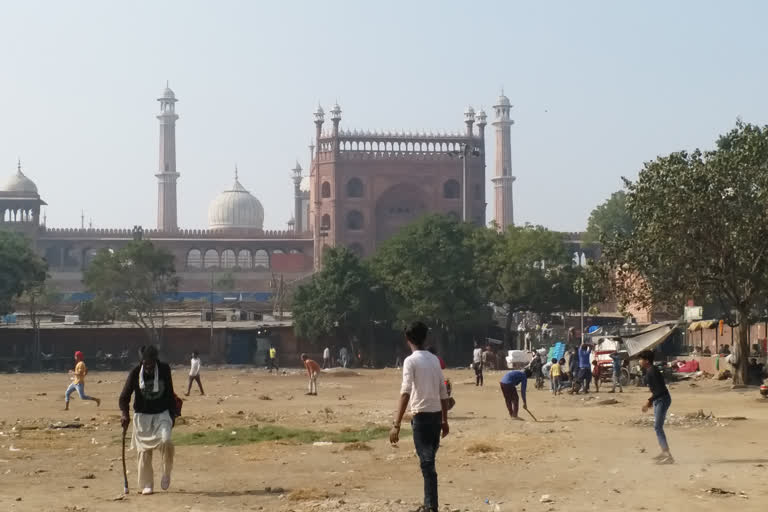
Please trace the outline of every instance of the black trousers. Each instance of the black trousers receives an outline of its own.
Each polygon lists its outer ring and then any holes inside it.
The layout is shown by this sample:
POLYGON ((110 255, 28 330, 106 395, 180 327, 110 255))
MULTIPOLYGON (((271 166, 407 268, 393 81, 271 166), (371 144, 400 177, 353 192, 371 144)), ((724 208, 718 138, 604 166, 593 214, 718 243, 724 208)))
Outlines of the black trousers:
POLYGON ((427 412, 414 415, 411 423, 413 431, 414 444, 420 461, 420 465, 424 481, 424 507, 428 510, 438 510, 438 484, 435 463, 441 435, 442 412, 427 412))
POLYGON ((199 389, 201 394, 204 394, 203 388, 199 374, 195 376, 189 376, 187 395, 189 395, 190 394, 193 382, 197 382, 199 389))

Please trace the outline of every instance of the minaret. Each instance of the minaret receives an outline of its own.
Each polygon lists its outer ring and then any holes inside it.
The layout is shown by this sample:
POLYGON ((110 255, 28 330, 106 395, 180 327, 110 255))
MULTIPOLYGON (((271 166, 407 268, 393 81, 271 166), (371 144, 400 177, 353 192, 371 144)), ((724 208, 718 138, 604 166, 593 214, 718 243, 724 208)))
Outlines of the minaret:
POLYGON ((515 123, 510 117, 511 103, 502 90, 498 103, 494 107, 496 119, 492 124, 496 129, 496 154, 495 175, 492 179, 494 186, 494 203, 495 213, 494 217, 499 229, 503 231, 509 226, 514 226, 513 203, 513 183, 516 179, 512 174, 511 149, 511 126, 515 123))
POLYGON ((314 267, 315 271, 321 270, 321 259, 322 243, 320 233, 320 224, 321 216, 320 207, 321 203, 320 192, 320 172, 319 167, 320 141, 325 115, 324 111, 318 103, 318 107, 314 114, 314 121, 316 128, 315 149, 315 153, 311 170, 313 180, 311 188, 312 199, 314 208, 312 212, 313 224, 313 251, 314 267))
POLYGON ((176 183, 179 176, 176 169, 176 150, 175 123, 179 116, 175 112, 175 104, 177 100, 173 91, 167 86, 164 91, 162 97, 157 99, 160 103, 160 113, 156 116, 160 123, 159 152, 158 183, 158 206, 157 229, 166 232, 172 232, 178 230, 177 215, 177 190, 176 183))
POLYGON ((298 234, 302 233, 305 229, 302 222, 303 221, 302 208, 302 196, 300 187, 302 178, 302 169, 297 160, 295 169, 292 169, 293 174, 294 192, 294 223, 293 227, 296 233, 298 234))

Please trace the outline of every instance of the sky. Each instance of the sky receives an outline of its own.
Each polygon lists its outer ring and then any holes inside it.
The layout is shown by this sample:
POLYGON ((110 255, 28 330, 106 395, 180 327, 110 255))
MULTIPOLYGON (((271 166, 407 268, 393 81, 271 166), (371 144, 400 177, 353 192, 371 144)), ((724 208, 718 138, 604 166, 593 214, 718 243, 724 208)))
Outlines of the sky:
MULTIPOLYGON (((312 114, 319 101, 328 111, 337 100, 343 111, 342 128, 462 131, 465 106, 490 110, 502 87, 513 104, 512 146, 516 224, 527 222, 565 231, 584 230, 590 211, 622 186, 621 177, 635 178, 644 162, 680 149, 711 148, 718 135, 732 128, 738 117, 760 125, 768 122, 768 30, 768 3, 759 1, 482 1, 257 1, 137 0, 130 2, 32 0, 0 3, 0 183, 15 171, 17 157, 45 201, 49 227, 79 227, 81 212, 98 228, 156 225, 158 152, 157 101, 168 79, 178 98, 177 148, 179 224, 183 228, 206 228, 208 202, 232 184, 236 164, 243 184, 264 204, 266 229, 284 229, 293 209, 291 170, 297 159, 306 170, 313 129, 312 114)), ((487 221, 493 213, 494 138, 491 125, 487 145, 487 221)))

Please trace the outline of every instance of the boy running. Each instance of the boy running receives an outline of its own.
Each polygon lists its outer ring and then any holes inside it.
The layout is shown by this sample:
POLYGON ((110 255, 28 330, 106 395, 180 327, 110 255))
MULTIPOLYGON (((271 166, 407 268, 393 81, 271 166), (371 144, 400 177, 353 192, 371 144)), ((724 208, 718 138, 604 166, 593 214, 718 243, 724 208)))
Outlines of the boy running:
POLYGON ((70 395, 76 390, 81 400, 86 400, 95 401, 98 407, 101 403, 100 399, 86 395, 84 391, 85 376, 87 375, 87 369, 84 361, 84 357, 82 351, 76 351, 74 355, 76 363, 74 371, 70 371, 73 375, 73 381, 68 387, 65 393, 65 411, 70 409, 69 408, 70 395))
POLYGON ((654 352, 647 350, 639 354, 640 365, 646 370, 645 377, 645 382, 651 391, 652 395, 642 407, 643 414, 653 407, 654 415, 654 427, 660 447, 662 451, 655 458, 657 464, 674 464, 674 459, 670 451, 663 427, 667 412, 671 404, 671 398, 663 376, 659 369, 653 365, 654 357, 654 352))
POLYGON ((309 379, 308 391, 307 395, 317 396, 317 379, 321 369, 317 362, 313 360, 308 358, 307 354, 302 354, 301 358, 307 371, 309 379))
POLYGON ((527 410, 527 400, 526 396, 527 380, 532 374, 530 368, 526 368, 522 371, 510 371, 502 377, 500 384, 502 393, 508 410, 510 415, 513 419, 522 419, 518 417, 519 400, 516 386, 520 383, 520 392, 523 402, 523 408, 527 410))

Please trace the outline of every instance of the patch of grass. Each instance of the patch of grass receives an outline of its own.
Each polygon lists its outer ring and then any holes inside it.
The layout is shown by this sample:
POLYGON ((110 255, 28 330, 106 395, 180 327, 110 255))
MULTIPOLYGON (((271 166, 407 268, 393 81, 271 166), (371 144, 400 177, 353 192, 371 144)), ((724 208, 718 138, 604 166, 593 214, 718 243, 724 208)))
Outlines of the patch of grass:
POLYGON ((271 441, 291 441, 301 444, 307 444, 322 441, 338 443, 359 443, 387 437, 390 429, 383 427, 374 427, 366 429, 341 432, 328 432, 303 429, 296 429, 274 425, 239 427, 178 434, 174 434, 174 443, 178 445, 216 445, 233 446, 271 441))

